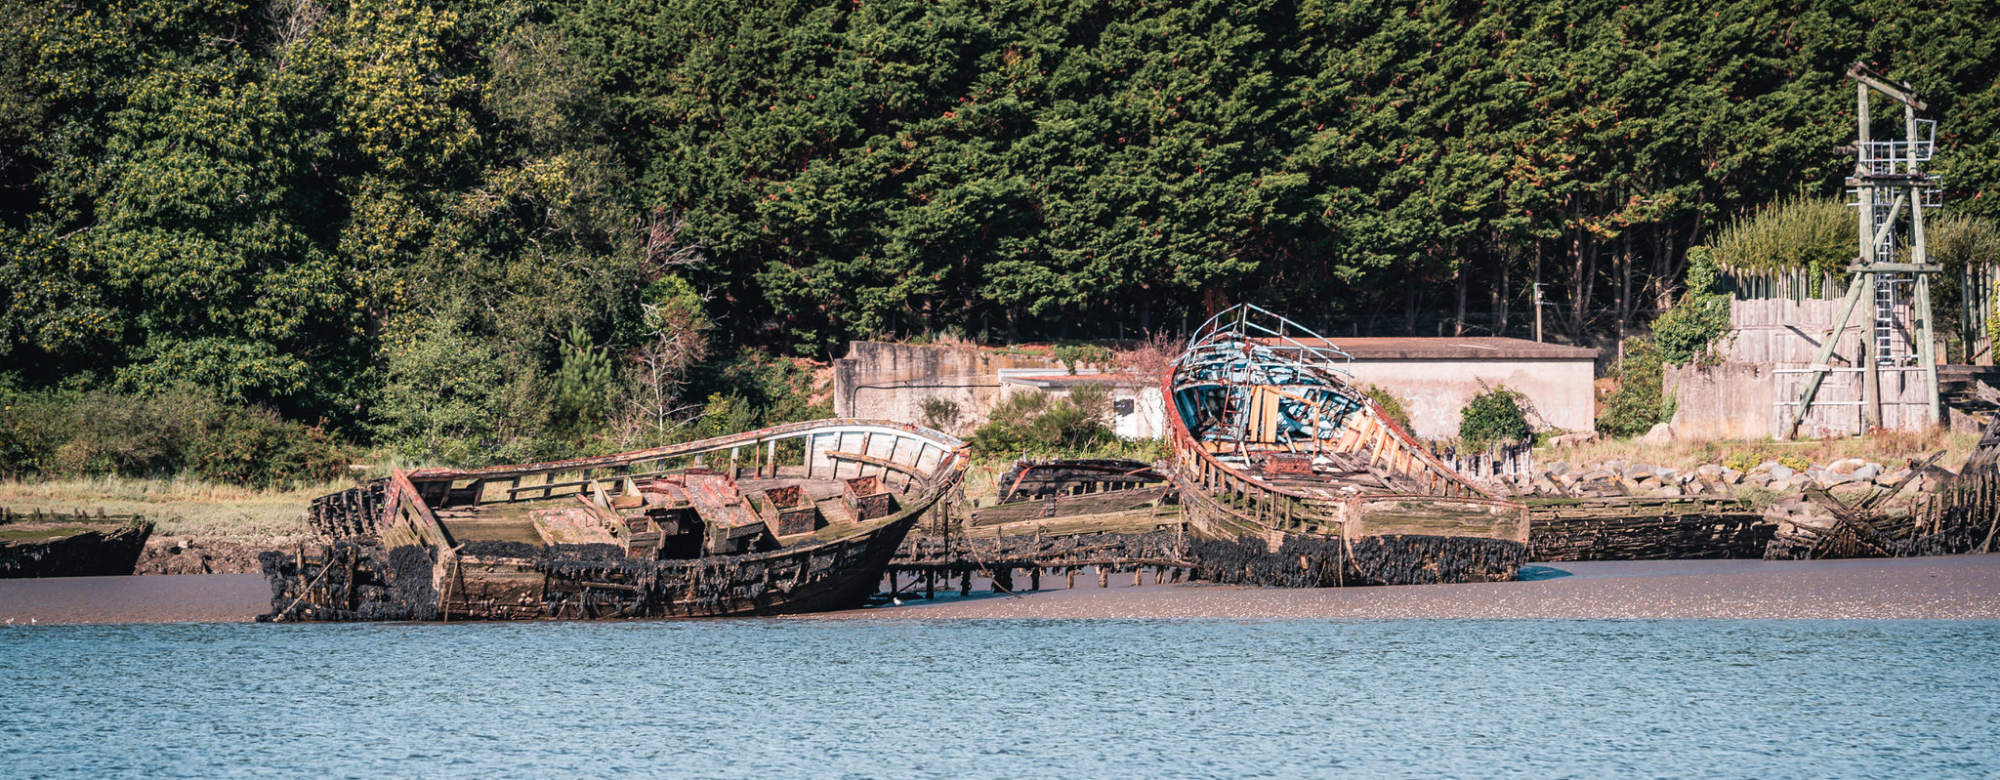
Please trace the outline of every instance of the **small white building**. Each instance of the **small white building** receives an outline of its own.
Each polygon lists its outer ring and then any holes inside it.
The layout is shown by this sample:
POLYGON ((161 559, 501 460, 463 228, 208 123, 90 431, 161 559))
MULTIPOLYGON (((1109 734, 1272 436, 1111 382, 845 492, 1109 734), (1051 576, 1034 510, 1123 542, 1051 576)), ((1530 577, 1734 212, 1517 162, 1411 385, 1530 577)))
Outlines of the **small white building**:
POLYGON ((1596 350, 1502 337, 1358 337, 1326 340, 1354 358, 1346 367, 1357 387, 1375 385, 1394 395, 1406 408, 1414 436, 1432 441, 1457 437, 1463 408, 1478 394, 1501 386, 1525 395, 1533 409, 1530 424, 1573 432, 1594 431, 1596 350))

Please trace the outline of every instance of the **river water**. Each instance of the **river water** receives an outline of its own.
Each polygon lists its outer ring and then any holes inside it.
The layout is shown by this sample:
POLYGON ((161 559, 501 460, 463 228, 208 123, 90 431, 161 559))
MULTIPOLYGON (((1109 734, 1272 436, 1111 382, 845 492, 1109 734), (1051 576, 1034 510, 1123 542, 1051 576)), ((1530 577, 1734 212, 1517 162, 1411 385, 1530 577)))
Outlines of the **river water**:
POLYGON ((1999 621, 1413 620, 1363 621, 1101 620, 897 621, 788 619, 656 623, 294 626, 218 624, 0 627, 0 777, 390 777, 1037 778, 1968 778, 2000 776, 1999 621))

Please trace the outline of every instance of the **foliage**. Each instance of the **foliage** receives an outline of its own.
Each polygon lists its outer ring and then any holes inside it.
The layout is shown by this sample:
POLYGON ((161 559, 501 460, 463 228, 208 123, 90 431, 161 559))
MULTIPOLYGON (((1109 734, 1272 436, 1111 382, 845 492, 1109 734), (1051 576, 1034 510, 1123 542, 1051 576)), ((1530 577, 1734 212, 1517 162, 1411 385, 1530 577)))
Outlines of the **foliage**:
POLYGON ((54 391, 0 391, 0 473, 65 478, 104 475, 144 477, 184 474, 198 479, 262 489, 329 482, 345 472, 350 449, 322 428, 288 423, 270 410, 228 403, 212 394, 183 383, 149 395, 133 395, 104 390, 81 393, 54 391))
POLYGON ((1852 209, 1837 199, 1796 195, 1733 221, 1713 241, 1713 260, 1723 265, 1752 269, 1780 270, 1809 269, 1844 277, 1856 254, 1856 218, 1852 209))
POLYGON ((938 431, 951 432, 955 430, 961 413, 960 405, 949 399, 932 397, 925 399, 920 407, 922 425, 938 431))
MULTIPOLYGON (((1942 272, 1932 277, 1933 310, 1940 313, 1960 311, 1966 303, 1960 274, 1966 269, 2000 265, 2000 227, 1993 218, 1963 213, 1947 213, 1926 219, 1927 249, 1931 261, 1941 267, 1942 272)), ((1965 341, 1976 338, 1976 334, 1960 333, 1963 325, 1959 317, 1941 314, 1937 319, 1937 327, 1955 346, 1953 350, 1962 357, 1965 341)))
POLYGON ((682 410, 682 391, 688 380, 688 372, 709 356, 709 332, 713 326, 703 310, 703 300, 683 278, 669 274, 647 285, 641 292, 642 315, 637 343, 627 355, 630 366, 620 403, 622 422, 629 444, 663 444, 671 440, 673 430, 679 427, 675 416, 682 410))
POLYGON ((1711 345, 1730 330, 1730 294, 1721 288, 1713 252, 1704 247, 1695 247, 1689 251, 1689 267, 1685 293, 1674 307, 1663 313, 1653 324, 1653 340, 1664 363, 1678 365, 1703 362, 1708 355, 1711 345))
POLYGON ((757 349, 741 349, 726 359, 702 366, 700 380, 689 385, 694 392, 705 393, 706 403, 689 428, 689 438, 705 438, 792 422, 811 420, 832 416, 831 399, 808 364, 788 358, 776 357, 757 349))
POLYGON ((392 343, 387 351, 384 388, 376 409, 375 437, 414 459, 465 465, 484 465, 489 459, 486 453, 500 443, 505 375, 492 348, 470 331, 463 316, 450 313, 434 316, 404 341, 392 343))
POLYGON ((1079 365, 1100 368, 1111 364, 1113 360, 1113 353, 1111 349, 1102 345, 1079 344, 1058 344, 1053 349, 1054 358, 1064 366, 1068 374, 1075 375, 1079 365))
POLYGON ((1647 433, 1654 425, 1671 420, 1675 403, 1664 391, 1663 354, 1650 339, 1634 338, 1625 342, 1623 356, 1615 368, 1616 390, 1609 397, 1600 399, 1596 428, 1610 436, 1627 437, 1647 433))
POLYGON ((562 364, 554 378, 553 405, 558 424, 573 430, 596 430, 602 428, 603 416, 608 412, 614 378, 612 363, 604 349, 593 346, 586 331, 580 325, 573 326, 562 350, 562 364))
POLYGON ((1098 384, 1074 387, 1067 395, 1038 392, 1021 393, 1005 399, 990 411, 987 422, 972 433, 971 444, 976 452, 987 455, 1048 455, 1074 453, 1102 448, 1118 440, 1110 425, 1111 402, 1109 389, 1098 384))
POLYGON ((1400 400, 1390 390, 1371 384, 1364 389, 1365 395, 1378 406, 1386 417, 1407 433, 1411 430, 1411 423, 1407 410, 1400 400))
MULTIPOLYGON (((1723 266, 1838 268, 1852 251, 1852 215, 1833 198, 1853 128, 1844 64, 1862 60, 1916 86, 1941 124, 1937 160, 1951 208, 1989 220, 1999 215, 2000 26, 1983 3, 1725 3, 1375 2, 802 2, 721 6, 685 0, 468 3, 460 0, 124 0, 0 5, 0 380, 33 392, 103 388, 151 398, 189 381, 235 407, 258 407, 419 457, 468 463, 651 442, 824 411, 825 395, 793 357, 826 358, 857 335, 990 334, 1072 343, 1201 318, 1231 302, 1256 301, 1346 334, 1427 333, 1441 315, 1465 329, 1469 306, 1491 307, 1494 333, 1522 320, 1529 289, 1545 290, 1554 327, 1574 338, 1640 329, 1691 273, 1688 245, 1708 243, 1723 266), (445 317, 453 354, 416 344, 445 317)), ((1690 294, 1657 330, 1669 359, 1696 354, 1714 310, 1690 294)), ((1934 248, 1952 258, 1951 221, 1938 220, 1934 248)), ((4 446, 43 452, 38 436, 14 433, 4 446)))
POLYGON ((1519 392, 1500 386, 1488 389, 1472 398, 1462 411, 1459 438, 1470 446, 1481 447, 1497 442, 1518 442, 1530 440, 1532 432, 1521 404, 1523 399, 1519 392))
POLYGON ((209 419, 190 443, 185 454, 184 472, 198 479, 262 489, 290 489, 297 486, 330 482, 346 472, 349 450, 320 426, 306 427, 288 423, 269 410, 237 407, 228 407, 209 419))

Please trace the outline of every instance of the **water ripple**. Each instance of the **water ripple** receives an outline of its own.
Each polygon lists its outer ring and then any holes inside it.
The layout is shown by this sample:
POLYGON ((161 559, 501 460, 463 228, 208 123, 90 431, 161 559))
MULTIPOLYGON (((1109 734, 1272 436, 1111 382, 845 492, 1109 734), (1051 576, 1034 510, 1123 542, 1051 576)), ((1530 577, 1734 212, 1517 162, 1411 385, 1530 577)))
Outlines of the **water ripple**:
POLYGON ((383 777, 998 778, 1033 777, 1707 778, 1990 777, 2000 773, 1992 742, 2000 709, 1990 663, 2000 649, 2000 622, 1415 620, 1411 621, 1043 620, 959 621, 750 620, 677 623, 295 626, 215 624, 33 627, 0 630, 0 777, 383 777))

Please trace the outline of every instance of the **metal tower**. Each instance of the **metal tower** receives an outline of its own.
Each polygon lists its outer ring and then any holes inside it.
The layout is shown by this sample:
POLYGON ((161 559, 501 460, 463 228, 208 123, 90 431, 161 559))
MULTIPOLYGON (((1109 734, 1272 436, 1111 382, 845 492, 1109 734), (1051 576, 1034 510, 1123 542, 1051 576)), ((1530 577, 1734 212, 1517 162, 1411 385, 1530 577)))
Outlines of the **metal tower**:
POLYGON ((1928 109, 1908 83, 1895 82, 1857 62, 1845 74, 1857 83, 1857 120, 1856 167, 1846 183, 1856 197, 1861 252, 1849 270, 1854 277, 1833 328, 1815 357, 1786 438, 1795 437, 1827 372, 1833 351, 1863 297, 1870 301, 1872 318, 1862 337, 1861 371, 1864 376, 1864 429, 1878 428, 1882 425, 1881 376, 1884 371, 1922 371, 1932 425, 1942 423, 1933 333, 1929 278, 1941 269, 1928 262, 1923 211, 1941 204, 1938 176, 1922 172, 1920 166, 1932 159, 1935 143, 1935 120, 1917 120, 1916 111, 1928 109), (1878 92, 1902 106, 1905 139, 1876 141, 1871 136, 1870 91, 1878 92), (1908 262, 1898 263, 1898 233, 1907 230, 1908 262))

